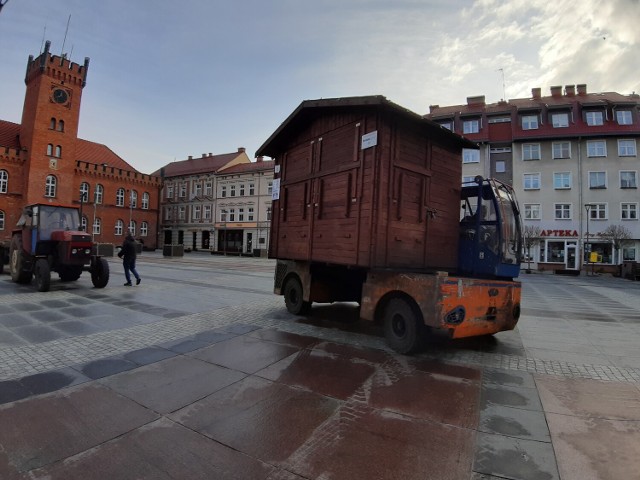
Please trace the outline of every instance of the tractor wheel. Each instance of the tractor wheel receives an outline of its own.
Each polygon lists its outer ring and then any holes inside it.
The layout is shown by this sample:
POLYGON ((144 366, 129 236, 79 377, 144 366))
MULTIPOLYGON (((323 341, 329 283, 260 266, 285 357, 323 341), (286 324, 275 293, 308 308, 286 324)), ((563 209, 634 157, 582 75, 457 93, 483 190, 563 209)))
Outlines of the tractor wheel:
POLYGON ((91 276, 92 282, 95 288, 104 288, 108 284, 109 278, 109 265, 106 259, 102 258, 97 258, 91 270, 91 276))
POLYGON ((417 351, 422 347, 426 328, 424 327, 422 316, 417 306, 413 305, 404 298, 394 298, 389 301, 384 311, 384 315, 383 319, 385 336, 390 347, 400 354, 409 354, 417 351))
POLYGON ((76 281, 81 275, 83 270, 81 265, 78 267, 74 266, 67 267, 58 267, 58 274, 60 278, 63 282, 76 281))
POLYGON ((25 254, 22 247, 22 239, 20 235, 13 235, 10 246, 10 270, 12 281, 21 284, 28 284, 31 280, 31 271, 24 271, 24 260, 25 254))
POLYGON ((288 311, 295 315, 306 315, 309 311, 311 307, 311 302, 305 301, 303 299, 303 288, 298 278, 290 278, 286 283, 284 289, 285 304, 288 311))
POLYGON ((36 261, 34 271, 35 269, 35 279, 37 290, 41 292, 45 292, 49 291, 51 279, 51 274, 50 267, 46 259, 41 258, 36 261))

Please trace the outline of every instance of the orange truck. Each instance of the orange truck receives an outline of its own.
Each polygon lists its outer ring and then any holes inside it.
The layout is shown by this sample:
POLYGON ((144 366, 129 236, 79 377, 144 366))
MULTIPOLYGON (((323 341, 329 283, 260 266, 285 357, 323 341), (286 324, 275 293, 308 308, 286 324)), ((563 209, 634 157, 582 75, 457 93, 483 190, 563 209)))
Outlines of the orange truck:
POLYGON ((462 150, 477 145, 380 96, 305 100, 256 152, 274 158, 273 207, 269 256, 277 260, 273 292, 284 296, 286 308, 295 316, 309 313, 312 303, 359 302, 361 319, 382 322, 388 344, 399 353, 407 354, 420 350, 431 331, 442 330, 454 338, 494 334, 515 328, 520 314, 521 285, 515 279, 519 274, 522 248, 520 212, 512 187, 496 180, 479 177, 466 184, 460 184, 462 150))

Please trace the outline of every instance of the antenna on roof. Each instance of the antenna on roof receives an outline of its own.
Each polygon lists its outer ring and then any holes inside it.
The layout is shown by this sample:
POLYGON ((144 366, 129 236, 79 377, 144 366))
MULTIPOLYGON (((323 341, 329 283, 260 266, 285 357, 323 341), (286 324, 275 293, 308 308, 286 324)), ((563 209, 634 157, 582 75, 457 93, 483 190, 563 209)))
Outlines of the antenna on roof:
POLYGON ((68 18, 67 26, 66 27, 65 34, 62 46, 61 53, 61 65, 64 58, 64 48, 66 41, 67 35, 68 33, 71 16, 71 13, 68 18))
POLYGON ((46 33, 46 24, 45 24, 43 32, 43 36, 41 45, 40 54, 43 52, 44 45, 45 41, 46 33))
POLYGON ((503 100, 507 101, 506 100, 506 96, 505 79, 504 70, 505 69, 501 68, 496 71, 500 71, 502 75, 502 82, 503 96, 503 100))

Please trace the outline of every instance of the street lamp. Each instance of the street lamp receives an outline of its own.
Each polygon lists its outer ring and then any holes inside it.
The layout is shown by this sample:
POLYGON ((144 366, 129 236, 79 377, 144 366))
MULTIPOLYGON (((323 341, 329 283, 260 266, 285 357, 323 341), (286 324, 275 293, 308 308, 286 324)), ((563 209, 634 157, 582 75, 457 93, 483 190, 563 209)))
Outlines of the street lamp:
POLYGON ((593 204, 586 204, 584 205, 586 212, 586 238, 584 244, 584 249, 586 254, 587 266, 586 273, 588 276, 588 268, 590 261, 591 246, 589 242, 589 226, 590 212, 591 208, 596 206, 593 204))

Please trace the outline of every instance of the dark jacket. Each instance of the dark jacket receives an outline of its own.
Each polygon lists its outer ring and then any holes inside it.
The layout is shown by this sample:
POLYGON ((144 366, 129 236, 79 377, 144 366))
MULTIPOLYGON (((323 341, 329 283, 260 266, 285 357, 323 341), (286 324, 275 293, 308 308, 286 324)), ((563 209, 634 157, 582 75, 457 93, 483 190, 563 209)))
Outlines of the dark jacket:
POLYGON ((136 243, 134 238, 129 234, 125 239, 122 245, 120 252, 118 252, 118 256, 126 261, 136 260, 136 243))

